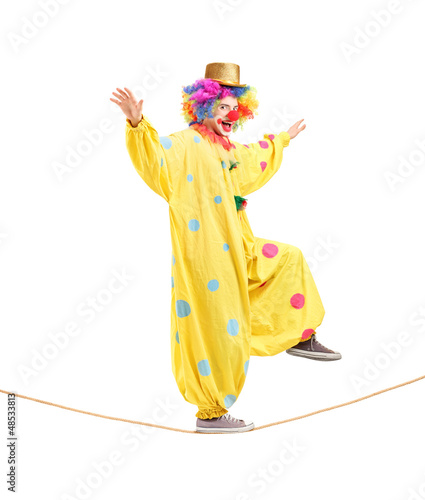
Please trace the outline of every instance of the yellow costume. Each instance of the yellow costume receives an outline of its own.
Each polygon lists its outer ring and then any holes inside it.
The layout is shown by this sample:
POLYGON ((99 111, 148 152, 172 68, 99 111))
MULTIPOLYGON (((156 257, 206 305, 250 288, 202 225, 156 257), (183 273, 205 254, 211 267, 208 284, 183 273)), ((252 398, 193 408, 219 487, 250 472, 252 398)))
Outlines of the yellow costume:
POLYGON ((245 383, 250 356, 272 356, 286 350, 312 335, 324 318, 324 309, 308 265, 298 247, 276 241, 254 237, 245 210, 237 208, 235 197, 243 197, 262 187, 278 170, 282 162, 283 150, 290 142, 289 134, 267 135, 260 142, 244 145, 232 141, 233 148, 228 150, 191 126, 162 138, 144 115, 136 128, 126 119, 126 143, 133 165, 149 187, 168 202, 172 245, 171 280, 171 357, 173 374, 184 399, 198 407, 197 418, 220 417, 236 401, 245 383))

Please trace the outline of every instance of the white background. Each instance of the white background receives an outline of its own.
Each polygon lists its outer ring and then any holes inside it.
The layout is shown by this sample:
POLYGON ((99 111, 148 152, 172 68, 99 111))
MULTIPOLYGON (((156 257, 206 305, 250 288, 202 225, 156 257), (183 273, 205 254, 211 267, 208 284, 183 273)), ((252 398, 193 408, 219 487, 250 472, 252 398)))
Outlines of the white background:
MULTIPOLYGON (((244 390, 230 414, 251 419, 258 426, 339 404, 424 375, 425 321, 425 240, 423 236, 425 157, 423 46, 425 5, 418 0, 382 1, 264 1, 249 0, 197 1, 45 2, 32 0, 9 3, 2 13, 0 253, 0 389, 92 412, 194 430, 196 408, 181 397, 171 371, 170 343, 171 249, 167 203, 147 187, 133 167, 125 147, 125 116, 109 99, 116 87, 128 87, 145 99, 144 112, 162 136, 187 127, 180 113, 181 87, 203 77, 208 62, 235 62, 241 66, 241 82, 258 88, 259 115, 233 137, 238 142, 258 141, 265 132, 281 132, 303 117, 307 126, 285 151, 281 169, 265 187, 249 196, 248 216, 255 235, 299 246, 309 263, 327 313, 317 333, 318 340, 343 354, 338 362, 324 363, 280 354, 273 357, 252 357, 244 390), (124 271, 132 279, 90 320, 76 311, 87 310, 89 297, 103 296, 114 274, 124 271), (73 321, 81 330, 55 353, 47 347, 73 321), (84 151, 79 162, 58 176, 58 164, 67 165, 69 151, 84 151), (106 125, 96 144, 84 149, 87 132, 106 125), (50 351, 50 358, 41 365, 41 353, 50 351)), ((166 498, 239 500, 254 499, 425 499, 423 380, 362 402, 294 422, 236 436, 185 434, 93 417, 18 398, 18 498, 33 500, 166 498), (282 454, 286 443, 295 443, 295 454, 282 454), (103 476, 95 469, 103 463, 103 476)), ((0 497, 7 496, 6 395, 0 393, 0 497)))

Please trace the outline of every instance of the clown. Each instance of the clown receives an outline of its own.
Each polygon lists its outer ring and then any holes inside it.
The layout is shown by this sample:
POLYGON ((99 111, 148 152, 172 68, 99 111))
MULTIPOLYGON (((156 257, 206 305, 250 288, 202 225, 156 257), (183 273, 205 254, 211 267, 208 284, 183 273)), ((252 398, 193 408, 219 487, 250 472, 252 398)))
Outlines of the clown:
POLYGON ((117 104, 126 116, 126 146, 135 169, 150 188, 167 201, 169 208, 172 250, 171 261, 171 360, 173 375, 184 399, 197 407, 196 431, 205 433, 244 432, 254 428, 254 422, 231 417, 227 410, 237 401, 245 382, 251 356, 273 356, 281 352, 316 360, 334 360, 342 358, 340 353, 327 348, 316 340, 316 330, 323 320, 324 309, 310 270, 300 249, 292 245, 254 236, 248 220, 246 196, 265 185, 278 170, 282 162, 283 150, 305 127, 299 120, 286 131, 266 135, 257 143, 241 144, 230 140, 231 134, 257 113, 256 88, 239 83, 239 66, 231 63, 211 63, 206 66, 205 77, 183 88, 182 114, 189 127, 168 136, 160 136, 142 111, 143 100, 138 101, 129 89, 118 89, 111 100, 117 104))

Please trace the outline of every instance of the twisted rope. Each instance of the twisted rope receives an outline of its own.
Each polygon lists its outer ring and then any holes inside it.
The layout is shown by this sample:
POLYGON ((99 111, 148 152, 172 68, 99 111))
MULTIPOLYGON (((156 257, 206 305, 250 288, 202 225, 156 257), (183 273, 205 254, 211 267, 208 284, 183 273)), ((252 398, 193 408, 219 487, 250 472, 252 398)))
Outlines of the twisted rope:
MULTIPOLYGON (((0 392, 7 394, 13 394, 17 397, 52 406, 72 411, 97 417, 129 423, 153 427, 159 428, 172 431, 187 433, 200 434, 199 432, 165 426, 161 425, 115 417, 94 413, 69 407, 46 401, 6 391, 0 389, 0 392)), ((255 431, 269 427, 286 423, 304 418, 306 418, 314 415, 359 402, 378 395, 424 379, 425 375, 419 377, 397 385, 384 389, 362 397, 337 405, 318 410, 313 412, 268 424, 256 427, 249 432, 255 431)), ((227 434, 229 433, 223 432, 222 434, 227 434)))

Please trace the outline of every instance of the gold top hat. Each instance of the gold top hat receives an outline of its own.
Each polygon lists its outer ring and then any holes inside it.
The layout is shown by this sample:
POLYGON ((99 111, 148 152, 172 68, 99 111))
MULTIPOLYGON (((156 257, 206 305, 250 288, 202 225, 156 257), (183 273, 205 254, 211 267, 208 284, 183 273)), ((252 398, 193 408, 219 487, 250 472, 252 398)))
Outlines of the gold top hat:
POLYGON ((240 69, 239 65, 232 63, 221 63, 213 63, 207 64, 205 72, 205 77, 213 80, 223 85, 235 87, 245 87, 246 84, 239 84, 240 74, 240 69))

